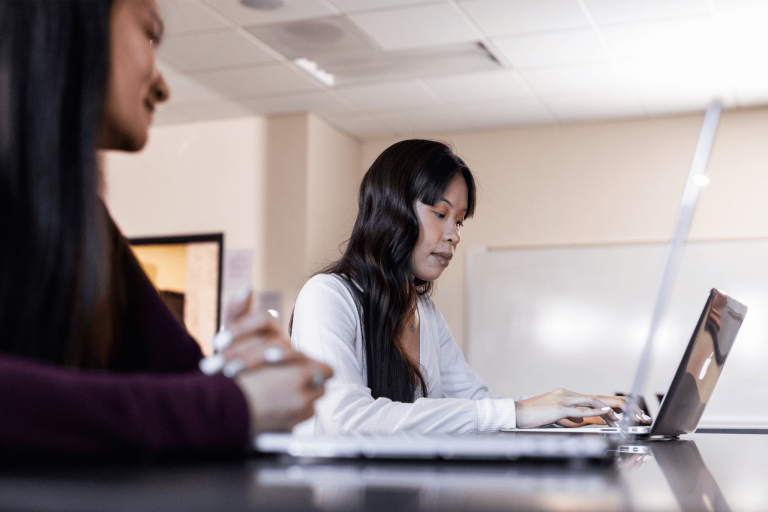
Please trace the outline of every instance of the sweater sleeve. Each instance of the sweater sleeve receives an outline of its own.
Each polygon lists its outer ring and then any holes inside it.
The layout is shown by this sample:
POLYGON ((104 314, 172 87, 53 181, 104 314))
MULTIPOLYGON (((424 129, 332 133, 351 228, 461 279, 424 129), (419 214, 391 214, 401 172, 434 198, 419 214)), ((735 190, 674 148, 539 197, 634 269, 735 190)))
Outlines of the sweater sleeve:
POLYGON ((309 280, 298 297, 294 314, 292 341, 294 347, 310 356, 333 367, 334 376, 326 385, 326 394, 315 404, 316 418, 325 434, 359 433, 364 434, 421 433, 470 433, 491 431, 485 416, 477 412, 487 412, 485 406, 477 407, 476 402, 469 398, 419 398, 413 403, 394 402, 386 398, 373 398, 367 382, 359 317, 353 297, 343 282, 337 276, 319 275, 309 280))
POLYGON ((134 450, 145 452, 203 448, 239 448, 247 444, 249 419, 245 398, 232 380, 221 376, 208 377, 199 372, 169 373, 88 371, 66 368, 47 363, 2 355, 0 359, 0 408, 0 445, 13 449, 68 453, 103 453, 134 450))

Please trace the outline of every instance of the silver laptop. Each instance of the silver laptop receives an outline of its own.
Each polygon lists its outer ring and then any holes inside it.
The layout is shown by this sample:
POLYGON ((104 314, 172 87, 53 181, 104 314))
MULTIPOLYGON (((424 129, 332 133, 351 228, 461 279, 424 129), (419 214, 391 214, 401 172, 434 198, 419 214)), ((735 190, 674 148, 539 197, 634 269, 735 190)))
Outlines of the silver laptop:
POLYGON ((573 429, 555 428, 510 429, 508 431, 558 433, 591 432, 605 434, 622 433, 670 437, 695 432, 746 314, 747 307, 719 290, 712 289, 677 370, 661 403, 658 413, 650 426, 632 426, 626 427, 592 426, 573 429))

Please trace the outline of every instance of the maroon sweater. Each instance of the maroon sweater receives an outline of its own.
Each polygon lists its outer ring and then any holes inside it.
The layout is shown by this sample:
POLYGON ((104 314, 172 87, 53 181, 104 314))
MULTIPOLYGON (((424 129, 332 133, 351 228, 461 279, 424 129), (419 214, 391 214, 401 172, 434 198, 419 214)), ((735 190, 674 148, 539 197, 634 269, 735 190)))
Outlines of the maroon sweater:
POLYGON ((123 349, 112 371, 78 370, 38 361, 0 354, 0 451, 7 449, 65 453, 106 453, 116 451, 138 451, 154 453, 169 450, 241 448, 248 444, 249 414, 245 397, 232 380, 222 376, 207 377, 198 370, 198 363, 202 356, 198 345, 172 315, 140 268, 118 230, 120 240, 118 257, 126 272, 134 276, 129 295, 123 349))

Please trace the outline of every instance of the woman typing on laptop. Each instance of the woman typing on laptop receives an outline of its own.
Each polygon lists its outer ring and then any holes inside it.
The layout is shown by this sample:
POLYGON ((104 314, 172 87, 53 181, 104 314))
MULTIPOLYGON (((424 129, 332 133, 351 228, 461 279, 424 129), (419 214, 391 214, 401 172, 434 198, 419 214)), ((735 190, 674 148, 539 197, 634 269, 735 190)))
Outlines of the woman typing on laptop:
POLYGON ((316 418, 301 427, 301 432, 386 434, 391 433, 470 433, 534 427, 554 423, 568 428, 589 424, 614 425, 620 411, 626 411, 644 424, 651 419, 622 397, 582 395, 562 389, 517 402, 493 394, 466 363, 439 310, 429 297, 433 284, 449 264, 460 239, 460 228, 475 210, 475 183, 468 166, 444 144, 423 140, 410 140, 395 144, 382 153, 367 172, 360 187, 358 215, 344 256, 308 281, 298 297, 292 321, 292 342, 295 348, 332 367, 336 376, 327 384, 326 395, 316 405, 316 418))
POLYGON ((228 346, 207 376, 197 369, 202 356, 197 344, 164 306, 98 195, 97 148, 138 152, 145 144, 155 105, 168 99, 169 90, 154 61, 163 26, 154 0, 82 0, 58 1, 8 0, 0 2, 0 317, 0 445, 4 454, 11 450, 87 453, 243 448, 253 432, 290 429, 296 422, 311 416, 313 401, 323 393, 322 381, 331 375, 330 369, 292 350, 268 315, 251 312, 249 295, 228 313, 228 346), (216 372, 223 366, 233 378, 216 372))

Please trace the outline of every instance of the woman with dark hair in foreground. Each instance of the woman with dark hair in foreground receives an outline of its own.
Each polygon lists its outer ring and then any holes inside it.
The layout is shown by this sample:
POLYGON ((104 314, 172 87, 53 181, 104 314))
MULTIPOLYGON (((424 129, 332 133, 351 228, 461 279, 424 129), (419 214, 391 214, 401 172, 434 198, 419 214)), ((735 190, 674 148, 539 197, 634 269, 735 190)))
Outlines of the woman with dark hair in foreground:
POLYGON ((0 448, 7 449, 86 453, 236 448, 245 447, 250 434, 266 430, 286 430, 312 414, 312 402, 323 393, 322 378, 330 376, 330 369, 292 350, 266 313, 250 313, 250 295, 227 313, 229 343, 212 372, 236 359, 227 376, 206 376, 197 368, 202 356, 197 344, 164 306, 99 197, 96 148, 138 152, 145 144, 155 105, 167 99, 169 91, 155 64, 155 51, 164 29, 154 0, 2 0, 0 6, 0 287, 0 448))
POLYGON ((592 423, 612 425, 618 419, 616 412, 628 409, 640 422, 649 423, 650 418, 622 397, 586 396, 561 389, 541 396, 515 402, 492 393, 469 367, 443 318, 429 296, 434 282, 449 264, 460 239, 460 226, 474 213, 476 198, 474 178, 467 165, 444 144, 425 140, 407 140, 392 145, 379 156, 363 178, 359 195, 359 212, 344 256, 307 282, 298 298, 292 322, 292 343, 295 348, 331 366, 336 376, 327 383, 326 396, 317 402, 315 420, 299 427, 302 432, 327 433, 457 433, 492 432, 512 428, 526 428, 553 423, 569 427, 592 423))

